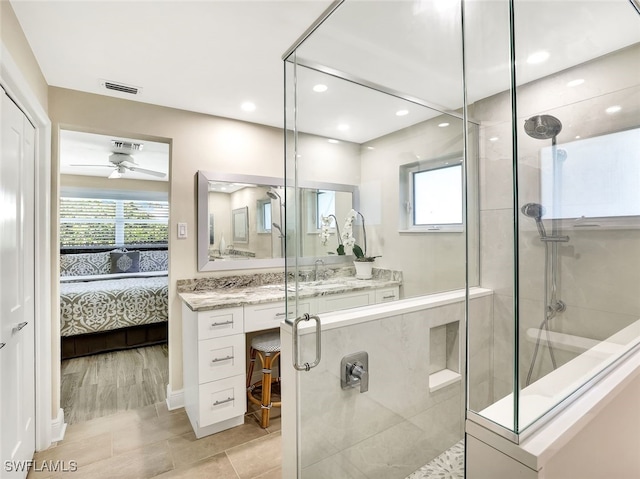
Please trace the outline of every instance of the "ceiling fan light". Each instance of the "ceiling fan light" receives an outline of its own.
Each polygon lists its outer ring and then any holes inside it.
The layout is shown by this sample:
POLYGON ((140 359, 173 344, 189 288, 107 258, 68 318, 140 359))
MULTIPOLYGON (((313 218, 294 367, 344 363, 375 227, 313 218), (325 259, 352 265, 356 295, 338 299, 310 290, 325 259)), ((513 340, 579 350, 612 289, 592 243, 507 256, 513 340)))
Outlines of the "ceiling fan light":
POLYGON ((120 169, 115 169, 109 176, 108 178, 111 179, 117 179, 122 178, 123 175, 122 174, 119 170, 120 169))

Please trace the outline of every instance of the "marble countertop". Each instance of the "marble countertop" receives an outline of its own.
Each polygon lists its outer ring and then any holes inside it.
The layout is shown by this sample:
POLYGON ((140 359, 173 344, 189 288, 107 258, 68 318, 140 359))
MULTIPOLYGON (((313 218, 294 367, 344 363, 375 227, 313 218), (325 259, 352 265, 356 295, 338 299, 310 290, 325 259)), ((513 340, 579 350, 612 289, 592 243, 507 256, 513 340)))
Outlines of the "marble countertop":
MULTIPOLYGON (((289 290, 285 291, 285 283, 252 285, 240 287, 217 288, 212 290, 179 291, 178 295, 192 311, 202 311, 246 305, 280 301, 284 301, 286 297, 294 298, 295 287, 290 283, 289 290)), ((298 298, 303 298, 344 293, 397 286, 401 285, 401 276, 393 275, 380 275, 371 279, 363 280, 352 277, 340 277, 317 281, 299 282, 298 298)))

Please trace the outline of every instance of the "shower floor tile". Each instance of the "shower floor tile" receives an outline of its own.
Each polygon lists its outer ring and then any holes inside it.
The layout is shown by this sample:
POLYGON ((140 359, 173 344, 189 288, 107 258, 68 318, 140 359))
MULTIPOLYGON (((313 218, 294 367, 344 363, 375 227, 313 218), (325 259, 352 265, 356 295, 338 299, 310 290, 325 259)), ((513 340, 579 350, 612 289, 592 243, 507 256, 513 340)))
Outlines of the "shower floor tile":
POLYGON ((464 479, 464 440, 462 440, 435 458, 427 464, 407 477, 406 479, 464 479))

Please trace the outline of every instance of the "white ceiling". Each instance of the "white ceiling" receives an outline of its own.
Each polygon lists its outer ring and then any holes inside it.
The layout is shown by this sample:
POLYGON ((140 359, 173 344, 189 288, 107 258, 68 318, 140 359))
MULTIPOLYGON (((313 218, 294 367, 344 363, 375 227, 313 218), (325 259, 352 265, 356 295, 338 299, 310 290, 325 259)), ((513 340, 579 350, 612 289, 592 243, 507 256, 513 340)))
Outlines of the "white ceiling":
MULTIPOLYGON (((10 0, 48 85, 123 98, 273 126, 283 127, 284 81, 282 55, 330 4, 330 0, 249 1, 105 0, 59 1, 10 0), (101 79, 140 87, 143 91, 137 96, 103 90, 101 79), (250 100, 258 107, 252 112, 244 112, 239 105, 250 100)), ((460 58, 459 7, 453 0, 346 1, 300 49, 300 56, 453 110, 462 106, 460 58)), ((638 18, 628 0, 543 1, 518 0, 516 11, 519 83, 530 81, 640 41, 638 18), (553 52, 547 63, 529 67, 524 59, 537 48, 553 52)), ((299 123, 303 131, 360 143, 438 114, 423 107, 414 108, 407 117, 397 117, 394 112, 409 105, 404 101, 334 80, 329 91, 322 96, 299 89, 299 123), (349 130, 338 130, 339 123, 349 123, 349 130)), ((467 0, 468 32, 468 77, 474 80, 468 95, 474 100, 509 88, 506 2, 467 0)), ((332 80, 324 74, 300 72, 300 88, 332 80)))
POLYGON ((260 1, 117 1, 111 0, 51 1, 11 0, 14 10, 49 85, 122 98, 274 126, 282 127, 283 111, 283 69, 281 56, 332 1, 328 0, 260 1), (104 90, 99 84, 102 79, 143 88, 138 97, 104 90), (246 101, 253 101, 257 107, 254 112, 246 113, 239 106, 246 101))

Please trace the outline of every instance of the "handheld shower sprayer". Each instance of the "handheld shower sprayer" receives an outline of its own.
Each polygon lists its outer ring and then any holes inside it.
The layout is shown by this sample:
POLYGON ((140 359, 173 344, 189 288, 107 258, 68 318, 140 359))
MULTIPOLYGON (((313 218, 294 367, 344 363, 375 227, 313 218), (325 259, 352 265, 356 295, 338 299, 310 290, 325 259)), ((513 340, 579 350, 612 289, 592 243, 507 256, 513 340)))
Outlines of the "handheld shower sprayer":
POLYGON ((541 241, 546 242, 567 242, 570 238, 567 236, 552 235, 548 236, 541 218, 545 213, 545 208, 541 204, 535 203, 527 203, 521 207, 521 211, 525 216, 535 219, 536 225, 541 241))
POLYGON ((525 216, 535 219, 537 229, 541 239, 547 238, 546 231, 543 223, 541 219, 545 212, 544 208, 541 204, 535 203, 528 203, 522 206, 521 211, 525 216))

